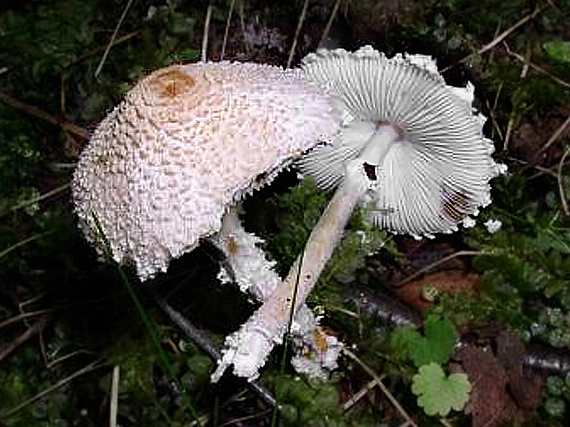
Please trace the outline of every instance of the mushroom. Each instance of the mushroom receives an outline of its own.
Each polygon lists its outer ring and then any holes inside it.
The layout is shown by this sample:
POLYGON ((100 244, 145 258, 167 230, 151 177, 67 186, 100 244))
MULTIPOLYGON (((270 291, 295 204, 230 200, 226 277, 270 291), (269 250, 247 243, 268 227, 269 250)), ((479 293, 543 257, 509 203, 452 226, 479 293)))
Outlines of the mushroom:
POLYGON ((353 53, 342 50, 322 50, 305 58, 302 67, 307 76, 325 93, 333 95, 343 104, 344 114, 340 131, 331 144, 315 148, 298 162, 301 171, 314 177, 319 185, 326 189, 338 188, 308 240, 304 251, 295 262, 285 280, 241 328, 226 340, 226 350, 214 379, 228 366, 234 364, 234 373, 254 379, 274 344, 280 342, 291 314, 303 303, 343 234, 343 230, 353 210, 359 202, 371 206, 370 219, 378 226, 397 233, 408 233, 417 237, 434 233, 449 233, 457 230, 458 223, 478 213, 479 207, 490 203, 490 180, 501 172, 501 165, 496 165, 491 156, 494 150, 493 143, 482 135, 483 117, 472 112, 473 87, 457 88, 447 86, 432 59, 423 55, 396 56, 390 59, 368 46, 353 53))
POLYGON ((466 88, 447 87, 431 57, 420 55, 396 56, 390 59, 368 46, 351 54, 343 50, 323 51, 305 57, 303 68, 311 80, 323 89, 342 99, 346 109, 341 132, 331 145, 316 148, 298 162, 302 172, 313 177, 321 188, 330 189, 337 187, 343 178, 345 164, 363 154, 363 150, 380 150, 381 155, 367 161, 376 167, 367 169, 368 173, 374 175, 376 183, 365 201, 372 202, 371 220, 381 228, 394 232, 429 236, 433 233, 449 233, 457 230, 457 224, 472 214, 476 215, 479 207, 488 205, 491 201, 489 180, 499 174, 499 166, 492 160, 493 142, 482 135, 483 116, 473 113, 473 86, 469 83, 466 88), (388 135, 391 127, 395 132, 394 138, 383 147, 378 143, 382 134, 388 135))
POLYGON ((126 94, 125 98, 100 124, 80 158, 73 177, 72 192, 79 223, 88 240, 96 244, 100 253, 106 253, 100 230, 115 262, 132 264, 141 280, 146 280, 167 269, 170 260, 190 251, 199 244, 199 240, 220 231, 223 214, 246 194, 269 183, 277 173, 324 138, 330 138, 336 129, 339 113, 330 97, 318 93, 299 70, 286 70, 261 64, 220 62, 175 65, 158 70, 145 77, 126 94))
MULTIPOLYGON (((169 261, 198 246, 200 238, 208 238, 224 252, 241 288, 249 291, 262 301, 281 280, 256 244, 260 240, 242 229, 235 206, 243 196, 269 183, 277 173, 318 142, 332 138, 341 115, 333 99, 318 92, 299 70, 286 70, 261 64, 220 62, 171 66, 154 72, 142 79, 100 124, 80 158, 73 177, 72 192, 80 227, 102 255, 111 255, 117 263, 132 264, 142 282, 167 269, 169 261)), ((298 340, 310 343, 318 321, 308 307, 303 306, 295 323, 298 340)), ((161 298, 155 295, 158 305, 192 338, 202 342, 208 342, 161 298)), ((217 358, 210 345, 201 345, 209 354, 217 358)), ((332 367, 329 356, 322 368, 332 367)))

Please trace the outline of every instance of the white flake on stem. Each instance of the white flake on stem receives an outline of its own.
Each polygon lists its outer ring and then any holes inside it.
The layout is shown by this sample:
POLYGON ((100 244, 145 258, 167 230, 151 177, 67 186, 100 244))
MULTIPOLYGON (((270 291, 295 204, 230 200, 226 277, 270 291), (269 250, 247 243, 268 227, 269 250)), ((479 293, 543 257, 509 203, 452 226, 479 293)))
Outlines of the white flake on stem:
MULTIPOLYGON (((234 278, 241 291, 249 293, 263 303, 274 291, 276 287, 282 280, 274 269, 275 262, 267 259, 262 249, 258 246, 262 239, 246 231, 241 224, 236 207, 232 207, 224 214, 221 231, 209 239, 214 244, 226 255, 226 259, 233 274, 232 278, 223 267, 218 277, 223 282, 232 282, 234 278)), ((328 372, 336 367, 336 361, 342 345, 336 338, 326 334, 319 327, 319 320, 307 305, 303 304, 299 307, 291 326, 291 331, 294 341, 295 361, 294 366, 298 372, 317 378, 325 378, 328 372), (323 346, 315 345, 316 336, 320 336, 327 344, 323 346)), ((235 362, 242 376, 251 377, 250 370, 242 370, 241 366, 249 366, 248 358, 264 358, 263 353, 271 351, 267 344, 261 341, 259 335, 254 333, 246 336, 247 340, 242 337, 232 335, 226 339, 226 345, 230 350, 224 352, 224 358, 235 362), (255 350, 253 355, 236 350, 240 347, 255 350)), ((223 371, 213 378, 216 382, 223 371)))

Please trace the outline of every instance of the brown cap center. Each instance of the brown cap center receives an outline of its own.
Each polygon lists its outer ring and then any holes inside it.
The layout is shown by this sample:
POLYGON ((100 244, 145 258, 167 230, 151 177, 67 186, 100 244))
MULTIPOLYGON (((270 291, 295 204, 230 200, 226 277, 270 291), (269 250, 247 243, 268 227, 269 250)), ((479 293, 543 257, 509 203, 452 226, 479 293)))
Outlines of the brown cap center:
POLYGON ((176 69, 170 70, 162 74, 158 75, 149 83, 152 92, 160 96, 171 98, 188 93, 196 84, 196 80, 190 76, 176 69))

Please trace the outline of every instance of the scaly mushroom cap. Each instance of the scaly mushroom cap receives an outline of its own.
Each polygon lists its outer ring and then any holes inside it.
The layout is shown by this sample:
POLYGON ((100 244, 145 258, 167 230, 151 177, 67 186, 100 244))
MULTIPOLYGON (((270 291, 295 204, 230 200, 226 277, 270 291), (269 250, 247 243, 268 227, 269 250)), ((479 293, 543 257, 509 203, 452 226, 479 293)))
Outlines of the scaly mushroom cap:
POLYGON ((383 162, 377 168, 377 188, 367 196, 373 203, 371 217, 378 226, 396 232, 417 235, 455 231, 458 224, 470 214, 477 214, 479 206, 490 204, 490 179, 499 174, 499 167, 490 156, 494 150, 493 143, 482 135, 482 128, 485 118, 472 112, 473 87, 461 88, 449 87, 438 73, 435 63, 430 57, 420 55, 396 56, 390 59, 368 46, 353 53, 340 49, 331 51, 322 50, 305 58, 302 67, 308 77, 324 91, 336 97, 343 103, 345 110, 341 131, 331 145, 316 148, 299 160, 301 171, 315 178, 320 187, 327 189, 337 186, 343 178, 345 164, 358 156, 379 125, 389 122, 398 127, 403 137, 391 147, 383 162))
POLYGON ((193 249, 200 238, 218 232, 225 208, 246 194, 270 182, 279 170, 324 138, 330 138, 336 129, 340 114, 329 97, 319 94, 298 70, 286 70, 261 64, 220 62, 170 66, 146 76, 126 95, 124 100, 100 124, 80 158, 73 178, 72 191, 80 226, 90 241, 97 243, 100 251, 105 249, 98 231, 100 227, 116 262, 134 264, 141 281, 167 269, 169 260, 193 249))

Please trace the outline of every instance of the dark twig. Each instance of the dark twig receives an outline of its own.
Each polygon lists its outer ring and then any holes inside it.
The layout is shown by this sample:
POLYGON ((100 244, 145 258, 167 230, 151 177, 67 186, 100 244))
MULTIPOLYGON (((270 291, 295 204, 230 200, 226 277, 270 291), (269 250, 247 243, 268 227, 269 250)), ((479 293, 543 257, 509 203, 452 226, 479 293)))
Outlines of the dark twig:
MULTIPOLYGON (((194 342, 216 362, 221 358, 221 352, 215 343, 207 336, 188 321, 181 313, 176 310, 157 292, 149 288, 148 289, 156 303, 183 332, 189 338, 194 342)), ((258 395, 264 402, 272 407, 276 407, 276 401, 271 392, 258 381, 247 381, 248 387, 258 395)))
MULTIPOLYGON (((551 73, 545 69, 537 65, 532 62, 528 61, 528 65, 531 68, 540 73, 545 75, 550 78, 554 81, 563 86, 570 89, 570 83, 551 73)), ((503 44, 506 50, 507 54, 513 57, 522 62, 526 62, 527 60, 521 55, 515 52, 511 51, 507 43, 505 41, 503 44)))
POLYGON ((305 0, 295 33, 294 39, 290 50, 286 68, 290 68, 294 55, 298 41, 298 38, 305 18, 308 6, 308 0, 305 0))
POLYGON ((0 364, 4 361, 18 348, 26 342, 41 333, 51 316, 45 314, 22 334, 18 337, 9 343, 0 353, 0 364))
POLYGON ((226 23, 221 50, 220 57, 220 61, 222 61, 224 57, 228 38, 232 15, 235 4, 235 0, 231 0, 226 23))
POLYGON ((58 118, 34 106, 22 102, 4 93, 0 93, 0 100, 12 107, 31 115, 53 124, 70 133, 87 140, 90 136, 89 132, 85 129, 73 123, 58 118))
POLYGON ((450 260, 460 256, 480 256, 486 253, 483 251, 476 251, 462 250, 440 259, 433 263, 419 270, 413 274, 402 280, 393 286, 395 288, 399 288, 405 284, 410 282, 425 273, 431 270, 437 266, 450 260))
POLYGON ((325 27, 323 31, 319 45, 320 46, 321 46, 326 42, 330 32, 333 23, 336 16, 338 12, 339 7, 342 0, 337 0, 335 4, 325 27))
POLYGON ((207 62, 207 54, 209 34, 209 29, 213 10, 213 6, 210 4, 207 9, 204 26, 203 34, 202 47, 201 58, 201 62, 207 62))
POLYGON ((97 78, 102 69, 108 55, 112 46, 113 46, 120 27, 125 17, 133 2, 133 0, 129 0, 123 11, 115 28, 112 35, 110 40, 105 50, 96 70, 93 77, 97 78))
MULTIPOLYGON (((364 288, 361 288, 348 296, 348 301, 353 301, 359 306, 359 312, 365 316, 374 320, 383 325, 394 327, 399 326, 413 326, 418 328, 424 326, 420 312, 386 295, 378 294, 364 288)), ((566 350, 561 350, 550 347, 534 344, 530 344, 526 349, 522 359, 522 364, 527 367, 539 372, 544 372, 553 375, 564 376, 570 374, 570 352, 566 350)), ((458 347, 467 341, 460 337, 457 343, 458 347)))
POLYGON ((475 55, 479 55, 493 48, 504 40, 512 33, 521 26, 533 19, 539 14, 551 6, 551 4, 546 4, 538 7, 531 13, 522 18, 516 23, 493 39, 493 40, 481 48, 476 52, 470 54, 466 56, 460 60, 456 63, 445 68, 440 71, 442 74, 452 68, 466 61, 475 55))

